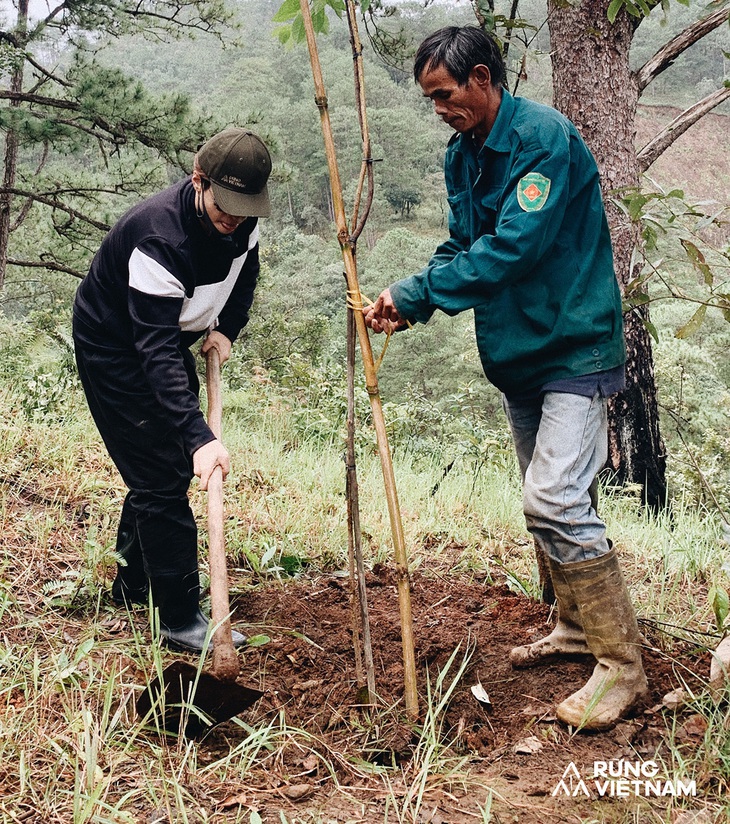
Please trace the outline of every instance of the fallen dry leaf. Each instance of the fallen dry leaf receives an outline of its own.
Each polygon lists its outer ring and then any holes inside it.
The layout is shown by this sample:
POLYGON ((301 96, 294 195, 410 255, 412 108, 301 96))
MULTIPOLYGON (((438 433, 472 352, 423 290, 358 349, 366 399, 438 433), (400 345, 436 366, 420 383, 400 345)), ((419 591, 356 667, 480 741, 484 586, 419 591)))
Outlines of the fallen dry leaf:
POLYGON ((316 755, 311 754, 303 760, 302 764, 303 770, 307 773, 315 772, 319 765, 319 760, 316 755))
POLYGON ((682 725, 678 732, 678 738, 682 738, 686 740, 688 738, 699 738, 703 737, 707 729, 708 723, 706 718, 699 714, 694 714, 682 725))
POLYGON ((517 742, 514 746, 513 751, 517 754, 534 754, 543 748, 543 743, 535 736, 530 736, 517 742))
POLYGON ((282 791, 285 796, 291 800, 296 801, 301 800, 310 795, 313 790, 312 785, 306 784, 299 784, 295 785, 289 785, 283 788, 282 791))
POLYGON ((662 706, 663 706, 671 710, 675 710, 686 702, 688 698, 687 692, 683 688, 678 688, 673 690, 665 695, 662 701, 662 706))
POLYGON ((221 809, 228 809, 246 804, 246 797, 245 793, 240 793, 228 796, 217 805, 221 809))

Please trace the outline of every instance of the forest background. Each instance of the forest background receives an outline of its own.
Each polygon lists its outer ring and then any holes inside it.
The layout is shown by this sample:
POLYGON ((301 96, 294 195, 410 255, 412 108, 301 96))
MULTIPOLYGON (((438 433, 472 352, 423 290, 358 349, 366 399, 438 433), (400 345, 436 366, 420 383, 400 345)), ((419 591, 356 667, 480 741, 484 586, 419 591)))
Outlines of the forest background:
MULTIPOLYGON (((162 10, 188 7, 196 39, 170 37, 147 20, 130 27, 116 11, 126 4, 68 3, 71 10, 92 16, 65 28, 49 27, 23 83, 34 99, 13 110, 10 85, 17 63, 7 39, 0 38, 0 127, 19 136, 14 200, 0 303, 0 390, 4 411, 0 442, 0 607, 9 639, 0 661, 5 730, 0 750, 21 775, 0 775, 11 809, 49 809, 66 822, 72 798, 75 821, 112 820, 131 803, 207 804, 178 774, 211 781, 215 765, 198 770, 181 747, 174 758, 141 735, 131 746, 110 697, 130 688, 115 664, 118 647, 145 672, 154 653, 129 641, 111 641, 102 599, 115 566, 114 529, 124 490, 92 426, 76 376, 69 337, 72 296, 105 232, 128 206, 185 175, 198 142, 228 124, 249 125, 267 140, 273 153, 272 216, 262 222, 262 271, 251 320, 225 369, 225 432, 234 456, 226 537, 236 585, 247 589, 340 570, 346 565, 342 462, 345 403, 345 283, 332 221, 329 183, 306 48, 280 42, 274 21, 281 0, 239 0, 224 7, 217 3, 158 3, 162 10), (142 777, 127 797, 116 746, 138 753, 142 777), (70 89, 78 109, 57 107, 53 119, 33 118, 50 86, 57 102, 70 89), (104 704, 103 722, 91 729, 87 707, 104 704), (91 131, 71 127, 70 120, 88 114, 95 118, 91 131), (66 796, 54 784, 56 770, 70 776, 66 796), (205 8, 216 20, 196 18, 190 6, 205 8)), ((641 195, 616 200, 640 222, 647 242, 645 263, 669 493, 667 512, 649 513, 640 506, 640 490, 603 479, 603 506, 642 617, 690 630, 711 646, 726 632, 730 506, 730 325, 720 308, 709 307, 701 324, 692 321, 708 292, 702 261, 711 261, 715 292, 728 292, 728 104, 722 105, 682 136, 651 168, 641 195), (702 250, 703 259, 688 257, 687 248, 702 250)), ((499 396, 480 373, 470 316, 437 317, 426 326, 394 336, 378 373, 414 567, 419 572, 505 582, 522 595, 538 595, 534 566, 519 508, 519 480, 499 396)), ((363 292, 372 299, 391 281, 419 270, 448 229, 441 163, 450 130, 438 121, 411 76, 407 54, 422 37, 442 25, 475 22, 471 2, 398 2, 383 28, 404 35, 405 64, 380 59, 366 37, 365 78, 375 172, 375 200, 357 251, 363 292)), ((728 33, 725 25, 700 41, 651 84, 640 105, 637 145, 728 78, 728 33)), ((319 44, 347 201, 351 204, 362 159, 352 80, 352 55, 346 27, 334 17, 319 44)), ((358 459, 362 474, 365 551, 369 569, 391 562, 365 387, 358 376, 358 459)), ((550 50, 542 2, 520 5, 530 46, 520 64, 518 93, 551 102, 550 50)), ((697 774, 710 776, 718 816, 727 815, 730 748, 727 717, 712 713, 697 774)), ((667 37, 701 14, 702 3, 655 8, 635 36, 632 61, 638 68, 667 37)), ((417 820, 417 795, 404 789, 398 821, 417 820)), ((0 7, 3 31, 11 31, 18 5, 5 1, 0 7)), ((32 3, 31 22, 50 7, 32 3)), ((434 760, 422 775, 432 775, 444 765, 434 760)))
MULTIPOLYGON (((17 221, 8 243, 9 265, 1 298, 4 323, 28 323, 14 340, 29 341, 39 329, 68 341, 68 320, 77 276, 82 276, 105 230, 130 204, 179 177, 190 163, 190 153, 169 150, 171 145, 192 147, 197 140, 228 124, 248 124, 269 140, 274 156, 273 217, 263 222, 263 269, 252 320, 228 373, 234 383, 256 367, 284 385, 328 383, 342 367, 344 348, 343 278, 331 221, 331 198, 306 49, 283 46, 275 35, 276 1, 244 2, 232 6, 239 27, 218 38, 210 35, 161 43, 159 33, 143 32, 117 37, 69 31, 45 39, 43 61, 85 84, 92 107, 104 96, 109 111, 134 104, 163 135, 145 145, 128 139, 98 153, 74 134, 53 134, 50 160, 36 142, 20 155, 18 191, 28 190, 28 180, 46 179, 50 191, 77 190, 77 214, 32 207, 17 221), (21 265, 38 256, 48 269, 21 265), (167 163, 156 150, 165 138, 167 163), (74 49, 80 36, 85 52, 74 49)), ((730 195, 724 104, 681 139, 651 167, 644 191, 649 204, 640 216, 653 241, 646 268, 665 272, 651 283, 652 318, 662 431, 667 445, 669 494, 709 502, 727 513, 730 446, 727 422, 730 369, 726 356, 730 331, 721 311, 708 311, 703 324, 686 326, 703 297, 697 288, 697 274, 679 240, 719 253, 718 282, 727 280, 727 205, 730 195)), ((374 206, 358 251, 363 292, 373 297, 386 285, 421 268, 446 231, 447 208, 440 165, 450 130, 435 118, 411 78, 408 61, 388 65, 370 48, 365 48, 366 82, 376 181, 374 206)), ((452 319, 439 315, 427 328, 394 338, 380 377, 385 400, 399 407, 392 422, 428 450, 442 437, 445 420, 462 427, 465 418, 484 426, 504 428, 498 395, 484 380, 476 355, 470 315, 452 319)), ((701 40, 653 83, 640 108, 638 145, 685 106, 722 83, 728 70, 726 25, 701 40)), ((351 52, 345 26, 336 26, 320 45, 346 194, 352 199, 360 162, 360 139, 351 78, 351 52)), ((532 1, 520 8, 530 46, 523 58, 517 92, 549 104, 552 92, 544 5, 532 1)), ((383 28, 405 34, 404 54, 432 29, 445 24, 475 22, 470 2, 426 4, 398 3, 383 28)), ((21 370, 29 383, 28 406, 60 405, 74 374, 34 354, 21 370)), ((676 5, 669 15, 658 6, 637 33, 632 58, 639 67, 663 39, 698 15, 698 4, 676 5)), ((17 372, 23 344, 4 357, 5 374, 17 372)))

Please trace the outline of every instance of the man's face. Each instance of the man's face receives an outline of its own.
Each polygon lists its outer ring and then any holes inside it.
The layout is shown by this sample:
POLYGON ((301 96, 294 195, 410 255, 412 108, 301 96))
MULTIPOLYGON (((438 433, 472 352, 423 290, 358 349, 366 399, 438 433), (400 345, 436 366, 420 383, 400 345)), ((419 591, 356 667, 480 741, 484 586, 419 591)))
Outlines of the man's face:
POLYGON ((461 133, 470 132, 486 137, 496 114, 500 96, 498 91, 495 105, 495 92, 492 87, 489 71, 485 66, 478 66, 473 69, 466 84, 462 87, 444 66, 442 65, 432 68, 427 67, 421 75, 419 82, 425 96, 433 101, 435 113, 454 130, 461 133))

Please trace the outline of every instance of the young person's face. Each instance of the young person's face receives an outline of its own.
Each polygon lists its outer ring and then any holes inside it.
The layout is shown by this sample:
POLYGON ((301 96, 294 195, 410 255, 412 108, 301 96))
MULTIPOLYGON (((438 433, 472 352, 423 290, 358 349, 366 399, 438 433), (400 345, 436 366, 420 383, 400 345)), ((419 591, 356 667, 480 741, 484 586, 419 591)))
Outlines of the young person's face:
POLYGON ((193 172, 193 183, 198 191, 202 191, 203 203, 206 212, 215 229, 220 233, 226 235, 231 234, 247 218, 242 216, 234 216, 227 213, 222 210, 217 206, 210 181, 197 172, 193 172))
POLYGON ((209 185, 204 188, 203 195, 204 206, 211 221, 216 230, 222 234, 231 234, 247 218, 243 217, 230 215, 220 209, 215 202, 212 188, 209 185))

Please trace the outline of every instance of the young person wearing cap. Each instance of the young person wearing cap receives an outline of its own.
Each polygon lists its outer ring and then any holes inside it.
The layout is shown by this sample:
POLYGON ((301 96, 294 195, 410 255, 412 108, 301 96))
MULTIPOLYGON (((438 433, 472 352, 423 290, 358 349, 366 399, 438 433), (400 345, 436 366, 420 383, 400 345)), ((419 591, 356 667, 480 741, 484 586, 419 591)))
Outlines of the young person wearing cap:
POLYGON ((509 94, 504 87, 505 69, 501 51, 495 40, 476 27, 447 27, 426 38, 415 55, 414 76, 437 114, 455 130, 445 154, 445 177, 450 203, 449 238, 437 248, 424 271, 394 283, 366 311, 366 322, 376 331, 405 325, 405 320, 426 322, 437 308, 451 315, 473 309, 479 351, 486 377, 502 391, 523 480, 523 510, 529 531, 548 560, 558 604, 558 625, 546 638, 512 650, 510 658, 514 667, 528 667, 575 654, 593 655, 597 663, 588 683, 557 705, 556 716, 566 724, 590 730, 610 728, 642 698, 647 688, 636 616, 614 551, 591 499, 591 485, 607 458, 607 396, 623 387, 625 357, 620 296, 614 272, 610 238, 596 164, 574 125, 554 109, 509 94))
MULTIPOLYGON (((258 218, 270 215, 267 181, 271 170, 271 156, 260 138, 246 129, 229 128, 210 138, 195 155, 193 175, 130 209, 107 234, 78 290, 73 310, 73 333, 77 365, 90 410, 111 457, 128 488, 118 528, 116 550, 122 559, 111 592, 115 603, 147 603, 149 591, 159 614, 161 635, 173 649, 201 651, 210 620, 200 611, 196 525, 187 495, 192 475, 198 475, 203 490, 216 466, 229 473, 229 453, 208 427, 199 404, 195 359, 189 348, 204 335, 203 353, 214 346, 225 363, 233 343, 248 320, 259 270, 258 218)), ((233 633, 237 646, 246 640, 240 633, 233 633)))

